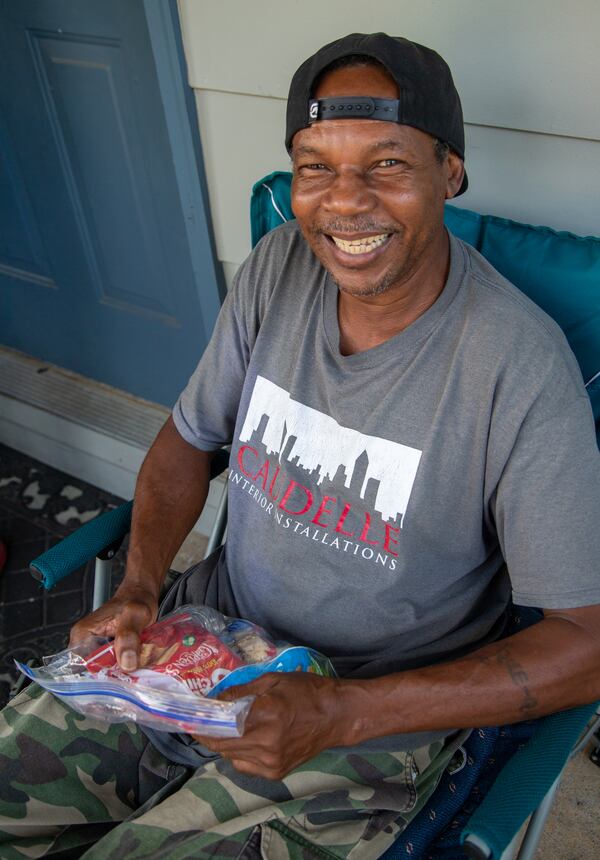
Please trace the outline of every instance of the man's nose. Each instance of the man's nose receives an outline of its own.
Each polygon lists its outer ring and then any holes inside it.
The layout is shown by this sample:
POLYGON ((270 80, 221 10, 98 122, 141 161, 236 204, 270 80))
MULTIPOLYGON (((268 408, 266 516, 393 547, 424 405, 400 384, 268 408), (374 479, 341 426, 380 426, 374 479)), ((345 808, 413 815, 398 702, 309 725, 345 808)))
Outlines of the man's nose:
POLYGON ((374 208, 375 202, 373 193, 363 175, 354 171, 345 171, 337 173, 322 201, 323 208, 335 214, 342 215, 362 214, 370 211, 374 208))

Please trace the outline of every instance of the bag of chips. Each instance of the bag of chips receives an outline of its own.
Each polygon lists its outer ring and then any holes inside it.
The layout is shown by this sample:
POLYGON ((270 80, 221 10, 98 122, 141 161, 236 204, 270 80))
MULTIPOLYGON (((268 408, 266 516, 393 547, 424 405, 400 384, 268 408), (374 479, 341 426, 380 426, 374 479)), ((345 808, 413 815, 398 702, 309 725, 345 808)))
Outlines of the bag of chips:
POLYGON ((333 677, 335 673, 329 660, 312 649, 274 641, 262 628, 246 620, 229 618, 209 607, 182 606, 142 632, 139 665, 135 671, 125 672, 118 666, 112 641, 91 636, 76 646, 44 659, 43 667, 35 669, 16 662, 21 671, 81 713, 113 722, 131 720, 155 729, 221 737, 241 736, 253 697, 244 697, 231 702, 218 701, 217 695, 228 687, 248 683, 266 672, 306 671, 333 677))

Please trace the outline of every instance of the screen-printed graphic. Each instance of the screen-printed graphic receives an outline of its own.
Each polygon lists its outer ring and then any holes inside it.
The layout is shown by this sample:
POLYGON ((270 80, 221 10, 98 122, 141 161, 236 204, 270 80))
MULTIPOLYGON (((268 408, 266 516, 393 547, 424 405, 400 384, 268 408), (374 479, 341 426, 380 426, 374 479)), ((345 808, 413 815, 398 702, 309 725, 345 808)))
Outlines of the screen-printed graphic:
POLYGON ((275 454, 280 462, 298 465, 315 476, 317 487, 327 480, 349 488, 359 483, 357 489, 361 499, 368 499, 384 521, 393 521, 404 516, 415 479, 422 452, 414 448, 375 436, 370 436, 341 425, 328 415, 292 399, 287 391, 258 375, 240 437, 241 442, 259 438, 265 448, 268 456, 275 454))

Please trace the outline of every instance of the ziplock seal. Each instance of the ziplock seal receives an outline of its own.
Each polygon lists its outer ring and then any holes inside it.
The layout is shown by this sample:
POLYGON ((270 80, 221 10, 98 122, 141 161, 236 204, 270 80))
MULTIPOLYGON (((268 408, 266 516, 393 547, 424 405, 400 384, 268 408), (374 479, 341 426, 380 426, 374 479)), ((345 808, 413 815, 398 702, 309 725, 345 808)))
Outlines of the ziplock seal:
POLYGON ((244 696, 225 702, 216 697, 229 687, 246 685, 267 672, 306 671, 321 675, 335 676, 330 660, 310 649, 275 641, 261 628, 246 620, 227 617, 208 606, 182 606, 146 628, 140 636, 139 666, 136 670, 126 673, 117 663, 113 643, 107 639, 91 637, 72 648, 46 658, 42 667, 34 668, 14 661, 21 672, 83 714, 111 722, 130 720, 161 731, 200 733, 207 736, 224 737, 241 736, 254 697, 244 696))
POLYGON ((40 683, 46 690, 60 697, 105 696, 122 700, 130 703, 144 711, 156 716, 188 723, 197 723, 201 725, 221 725, 227 727, 236 728, 238 721, 236 717, 241 709, 235 705, 244 703, 251 704, 254 697, 245 697, 232 702, 220 702, 216 700, 209 700, 205 706, 201 701, 195 708, 206 708, 209 712, 202 716, 195 713, 191 706, 189 710, 173 708, 169 710, 162 710, 152 706, 133 695, 128 695, 125 691, 118 687, 103 686, 99 684, 91 685, 83 681, 57 682, 41 681, 36 672, 26 665, 15 661, 19 670, 32 680, 40 683), (220 711, 230 712, 232 716, 219 718, 220 711))

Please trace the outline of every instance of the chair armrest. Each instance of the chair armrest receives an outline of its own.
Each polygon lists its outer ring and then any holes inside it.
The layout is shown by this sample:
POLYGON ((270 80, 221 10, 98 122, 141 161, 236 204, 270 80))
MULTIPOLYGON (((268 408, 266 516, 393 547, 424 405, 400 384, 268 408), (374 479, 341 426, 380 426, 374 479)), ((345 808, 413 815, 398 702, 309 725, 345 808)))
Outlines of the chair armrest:
POLYGON ((596 703, 547 716, 540 720, 535 732, 524 748, 516 752, 503 769, 489 792, 462 832, 461 840, 464 844, 470 837, 475 837, 474 851, 469 856, 487 857, 484 851, 478 854, 475 845, 482 843, 489 849, 488 860, 498 860, 522 824, 539 805, 561 772, 570 753, 589 720, 595 712, 596 703))
POLYGON ((41 581, 46 589, 52 588, 56 583, 115 543, 126 535, 130 528, 133 502, 129 501, 89 522, 31 562, 30 569, 33 576, 41 581))
MULTIPOLYGON (((59 581, 90 560, 99 555, 113 544, 118 544, 130 530, 133 501, 130 501, 98 517, 81 527, 30 563, 30 569, 32 576, 41 581, 46 589, 50 589, 59 581)), ((226 449, 219 449, 215 453, 210 465, 210 481, 219 476, 228 467, 229 453, 226 449)))

